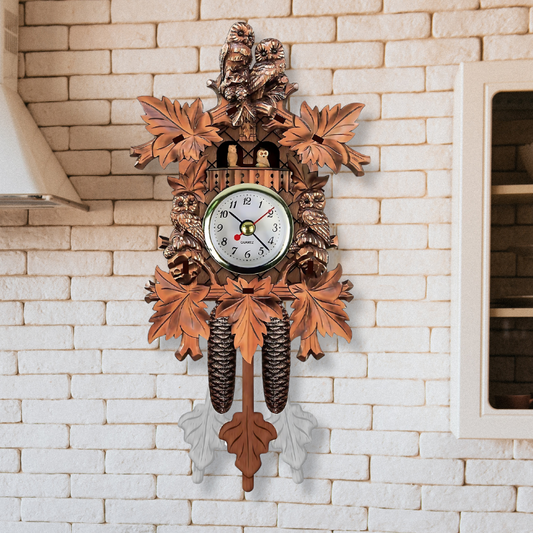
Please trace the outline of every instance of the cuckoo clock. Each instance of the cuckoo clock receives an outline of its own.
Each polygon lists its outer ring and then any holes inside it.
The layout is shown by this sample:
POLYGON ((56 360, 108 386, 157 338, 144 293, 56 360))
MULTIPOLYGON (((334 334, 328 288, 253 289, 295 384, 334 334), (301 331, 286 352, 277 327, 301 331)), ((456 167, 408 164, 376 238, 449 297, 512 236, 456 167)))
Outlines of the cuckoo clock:
POLYGON ((155 303, 148 339, 182 337, 176 358, 202 358, 199 337, 207 338, 208 384, 207 401, 182 416, 179 423, 191 448, 190 455, 194 463, 193 480, 199 483, 216 450, 225 450, 236 455, 236 465, 242 473, 244 491, 253 490, 254 475, 261 466, 260 456, 272 446, 291 467, 295 482, 303 481, 302 466, 306 456, 305 446, 316 423, 314 416, 289 400, 291 341, 301 339, 297 357, 304 362, 311 355, 318 360, 324 355, 317 335, 338 335, 352 339, 344 302, 352 299, 350 281, 341 281, 341 265, 328 272, 328 250, 337 247, 337 237, 331 234, 326 213, 324 188, 329 177, 319 175, 318 168, 326 165, 335 173, 345 164, 357 177, 371 160, 345 144, 352 139, 363 104, 356 103, 319 110, 302 103, 299 116, 286 110, 286 99, 299 88, 286 77, 283 43, 274 38, 265 39, 254 46, 254 31, 248 23, 233 23, 220 54, 220 76, 206 83, 217 95, 217 106, 205 112, 199 98, 191 105, 153 97, 139 97, 147 130, 155 136, 151 141, 131 149, 139 170, 157 157, 163 169, 176 160, 179 164, 179 175, 167 179, 174 195, 170 217, 174 228, 171 234, 158 240, 168 264, 168 273, 156 268, 155 281, 148 284, 146 302, 155 303), (271 414, 268 420, 254 410, 253 356, 261 357, 263 385, 266 405, 271 414), (242 359, 242 407, 229 418, 235 391, 237 353, 242 359), (211 313, 206 312, 208 301, 215 302, 211 313))

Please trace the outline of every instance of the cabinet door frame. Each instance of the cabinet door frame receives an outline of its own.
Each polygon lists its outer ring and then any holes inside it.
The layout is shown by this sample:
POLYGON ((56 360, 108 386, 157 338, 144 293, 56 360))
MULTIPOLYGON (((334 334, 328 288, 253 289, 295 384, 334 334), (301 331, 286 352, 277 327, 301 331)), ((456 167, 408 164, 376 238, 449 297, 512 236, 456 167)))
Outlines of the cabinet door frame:
POLYGON ((451 367, 451 430, 457 438, 533 439, 533 410, 505 410, 492 408, 488 401, 489 371, 490 285, 491 171, 492 137, 492 98, 496 93, 504 91, 533 91, 533 60, 491 61, 460 64, 455 82, 454 105, 454 135, 452 244, 451 367))

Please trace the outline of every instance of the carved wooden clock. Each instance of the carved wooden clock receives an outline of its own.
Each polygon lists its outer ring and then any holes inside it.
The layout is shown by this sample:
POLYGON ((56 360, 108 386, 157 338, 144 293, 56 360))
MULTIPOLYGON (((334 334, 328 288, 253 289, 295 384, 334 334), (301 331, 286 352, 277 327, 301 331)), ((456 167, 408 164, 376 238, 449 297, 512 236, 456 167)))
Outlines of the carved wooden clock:
POLYGON ((329 177, 318 175, 318 168, 326 165, 335 173, 344 164, 358 177, 371 159, 347 147, 363 104, 357 103, 318 110, 302 103, 299 116, 286 110, 286 99, 299 88, 286 77, 283 43, 274 38, 265 39, 254 47, 254 29, 243 21, 232 25, 220 55, 220 76, 207 82, 217 95, 217 106, 205 112, 199 98, 191 105, 153 97, 139 97, 148 131, 155 136, 151 141, 131 149, 139 170, 157 157, 163 168, 173 161, 179 162, 179 176, 167 178, 174 198, 170 216, 174 229, 169 237, 160 237, 160 246, 168 262, 168 273, 156 268, 155 280, 147 285, 147 302, 156 302, 148 339, 182 337, 176 357, 182 361, 188 354, 194 361, 202 356, 198 337, 207 339, 209 389, 206 401, 181 417, 179 422, 191 447, 190 455, 194 463, 193 480, 199 483, 216 450, 226 450, 237 455, 236 466, 242 471, 244 491, 252 491, 254 475, 261 466, 260 455, 268 451, 270 444, 292 468, 294 481, 301 482, 305 448, 317 420, 289 400, 291 341, 300 338, 299 360, 323 357, 317 334, 339 335, 348 340, 352 339, 344 302, 352 299, 350 281, 341 281, 341 266, 328 272, 328 249, 337 247, 337 237, 331 235, 325 208, 324 188, 329 177), (253 358, 260 347, 266 408, 272 413, 268 420, 254 410, 253 358), (242 356, 242 406, 229 421, 225 414, 232 408, 236 379, 237 350, 242 356), (216 302, 210 316, 207 312, 207 301, 216 302), (291 302, 290 316, 283 302, 291 302))

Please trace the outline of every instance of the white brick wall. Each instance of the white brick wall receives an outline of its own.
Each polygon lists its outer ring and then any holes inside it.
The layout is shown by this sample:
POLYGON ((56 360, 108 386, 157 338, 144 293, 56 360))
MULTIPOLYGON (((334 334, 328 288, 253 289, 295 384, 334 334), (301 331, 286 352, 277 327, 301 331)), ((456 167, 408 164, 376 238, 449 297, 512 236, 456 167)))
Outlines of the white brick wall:
POLYGON ((459 61, 533 58, 533 2, 529 0, 275 0, 267 3, 240 0, 21 0, 19 92, 90 210, 0 211, 0 532, 11 533, 334 533, 368 530, 377 533, 530 533, 533 529, 533 440, 457 440, 449 431, 449 371, 450 225, 453 82, 459 61), (331 254, 354 284, 355 300, 348 305, 353 342, 328 341, 326 358, 292 363, 293 396, 318 418, 302 485, 294 486, 289 469, 273 452, 266 455, 253 492, 244 495, 232 455, 220 452, 203 485, 192 484, 190 459, 176 420, 206 393, 206 362, 178 362, 173 355, 175 341, 147 344, 150 309, 143 301, 144 285, 165 262, 156 244, 157 233, 167 231, 170 196, 165 174, 177 172, 173 164, 164 173, 156 162, 138 172, 127 148, 150 138, 143 128, 137 95, 153 95, 184 99, 203 97, 207 108, 215 104, 205 80, 216 76, 219 49, 233 20, 249 20, 258 40, 271 36, 284 41, 291 79, 301 86, 290 107, 297 110, 303 100, 319 106, 360 101, 366 104, 352 145, 373 158, 365 176, 358 179, 344 171, 331 180, 327 212, 337 227, 341 250, 331 254))

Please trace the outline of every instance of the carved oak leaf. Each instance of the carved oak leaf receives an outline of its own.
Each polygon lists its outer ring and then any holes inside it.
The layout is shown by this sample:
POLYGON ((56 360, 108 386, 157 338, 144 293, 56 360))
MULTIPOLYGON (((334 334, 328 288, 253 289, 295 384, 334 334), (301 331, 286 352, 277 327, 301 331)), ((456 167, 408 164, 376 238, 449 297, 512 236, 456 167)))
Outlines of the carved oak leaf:
POLYGON ((156 280, 155 291, 159 299, 154 306, 155 314, 149 319, 153 324, 150 329, 148 338, 149 343, 161 336, 166 335, 166 339, 182 336, 182 343, 175 356, 182 361, 189 354, 195 361, 203 356, 199 346, 199 336, 209 339, 209 328, 207 323, 209 316, 205 309, 206 305, 203 301, 209 291, 209 287, 203 286, 198 286, 195 280, 188 285, 183 285, 175 281, 171 274, 164 272, 156 267, 156 280))
POLYGON ((185 165, 179 165, 185 168, 182 172, 180 168, 180 173, 178 177, 167 176, 167 181, 173 190, 172 194, 176 195, 186 191, 193 193, 200 201, 204 202, 206 187, 205 183, 207 164, 208 166, 207 156, 203 156, 197 161, 186 161, 185 165))
POLYGON ((268 420, 276 429, 278 436, 276 440, 272 442, 272 449, 281 451, 281 459, 291 467, 292 476, 295 483, 302 483, 304 479, 303 474, 303 464, 307 457, 307 452, 305 446, 311 442, 311 433, 318 425, 316 418, 310 413, 303 410, 300 405, 293 403, 289 399, 285 408, 280 414, 273 414, 268 420))
POLYGON ((270 276, 264 279, 252 279, 249 283, 241 277, 236 280, 228 279, 225 288, 226 294, 220 297, 216 314, 217 318, 226 316, 232 325, 232 332, 235 336, 234 343, 236 348, 240 349, 243 358, 250 364, 256 349, 263 344, 263 336, 266 332, 266 324, 270 322, 271 318, 282 318, 282 311, 280 305, 280 300, 272 291, 273 287, 270 276))
POLYGON ((226 421, 224 416, 216 412, 212 406, 208 389, 204 404, 197 404, 192 411, 181 416, 178 422, 178 426, 184 430, 184 441, 191 445, 189 455, 194 464, 193 479, 193 483, 199 483, 203 481, 205 468, 214 460, 215 455, 215 451, 224 451, 226 447, 219 437, 219 430, 226 421))
POLYGON ((353 131, 358 125, 356 121, 365 104, 353 103, 342 107, 338 104, 331 108, 327 106, 320 111, 315 106, 312 110, 307 103, 303 101, 300 111, 301 117, 295 116, 293 125, 284 132, 280 144, 288 147, 297 153, 302 163, 307 164, 312 168, 327 166, 336 173, 339 172, 341 164, 347 164, 350 160, 350 154, 344 145, 354 137, 353 131))
POLYGON ((371 160, 370 156, 365 155, 358 152, 349 146, 345 146, 348 156, 348 161, 344 164, 351 170, 354 175, 359 177, 364 176, 364 171, 361 165, 365 165, 369 164, 371 160))
POLYGON ((196 99, 192 105, 185 103, 182 107, 178 101, 172 103, 166 96, 161 99, 146 96, 138 98, 146 114, 142 118, 147 124, 146 129, 156 137, 152 142, 152 158, 159 157, 160 163, 163 168, 173 161, 184 159, 198 160, 202 151, 214 142, 223 141, 218 134, 218 127, 213 125, 211 115, 207 112, 203 112, 201 99, 196 99))
POLYGON ((329 175, 319 176, 317 171, 311 173, 306 165, 296 165, 293 161, 289 159, 288 166, 292 173, 291 178, 292 182, 292 186, 291 190, 294 195, 296 200, 305 192, 309 190, 314 190, 321 191, 327 183, 329 175))
POLYGON ((305 360, 312 354, 317 360, 324 355, 318 341, 317 332, 323 336, 327 335, 332 336, 336 334, 350 341, 352 336, 352 331, 346 322, 349 318, 344 310, 345 304, 339 297, 346 288, 339 280, 342 273, 342 269, 339 264, 336 269, 317 278, 305 279, 302 283, 290 285, 289 288, 295 299, 291 305, 294 310, 291 315, 291 340, 298 337, 302 338, 298 359, 305 360))
POLYGON ((222 428, 219 435, 221 439, 227 441, 227 451, 237 455, 236 465, 246 478, 251 478, 258 471, 261 466, 261 462, 260 455, 268 451, 270 441, 276 439, 277 435, 276 431, 273 425, 265 421, 262 414, 248 409, 247 411, 236 413, 233 417, 231 421, 226 423, 222 428))

